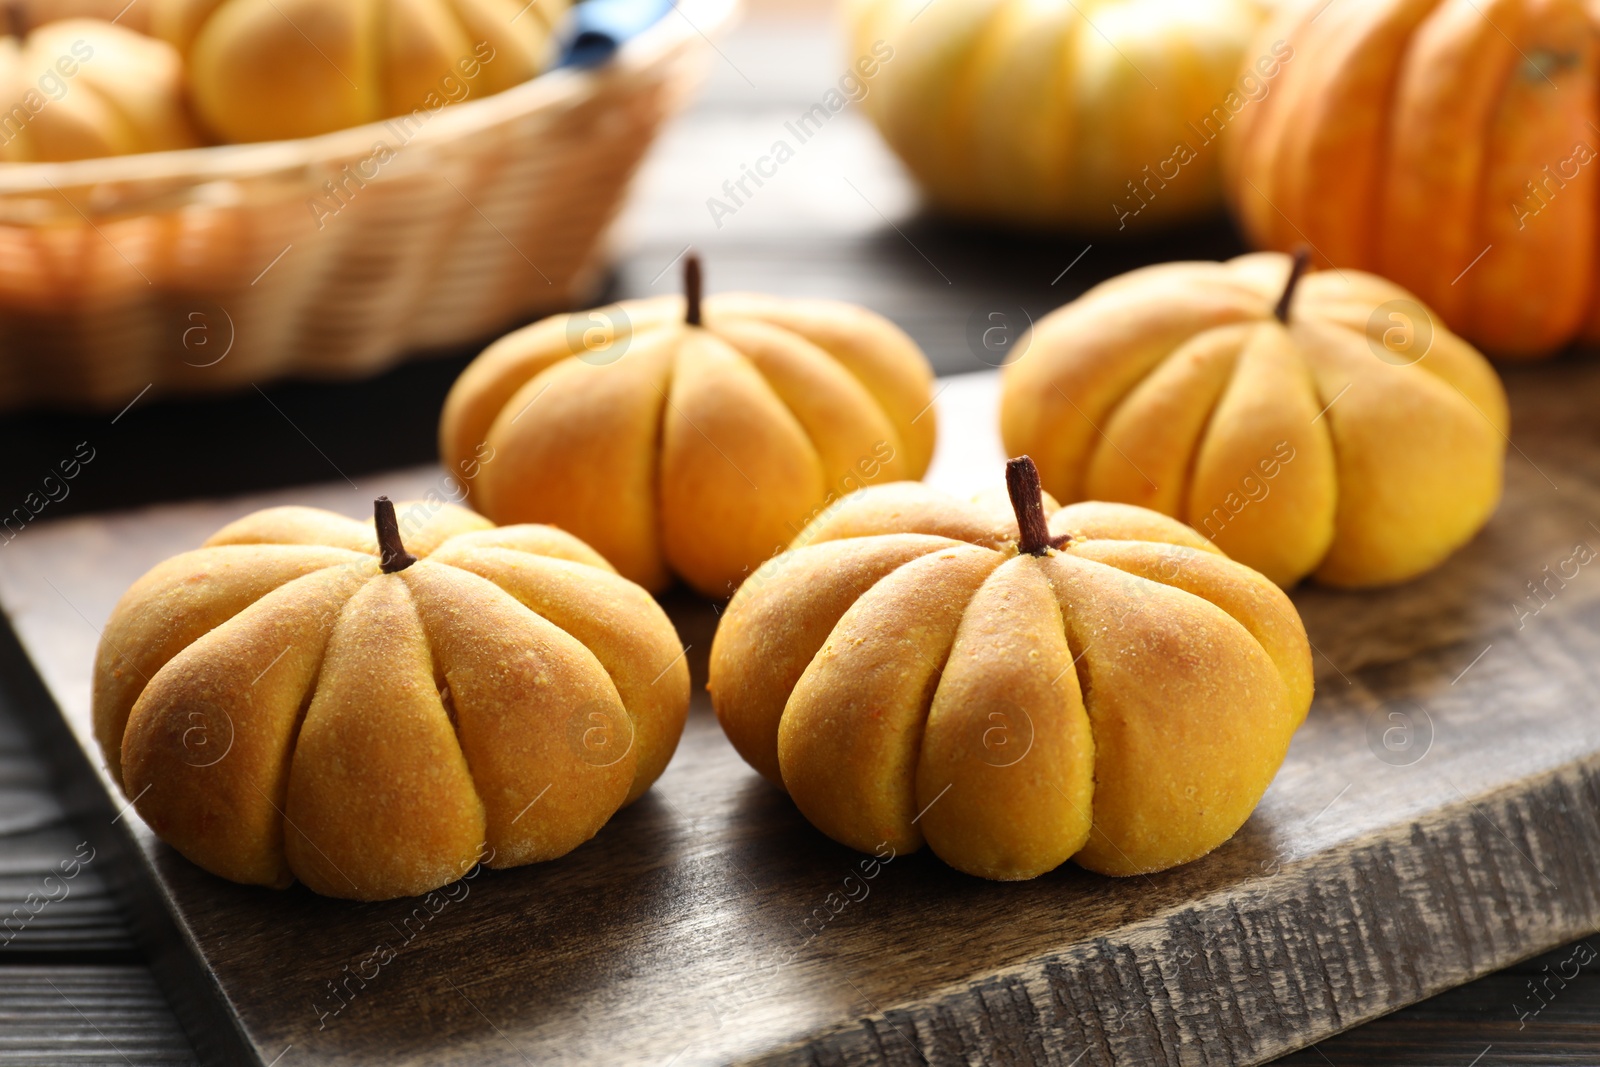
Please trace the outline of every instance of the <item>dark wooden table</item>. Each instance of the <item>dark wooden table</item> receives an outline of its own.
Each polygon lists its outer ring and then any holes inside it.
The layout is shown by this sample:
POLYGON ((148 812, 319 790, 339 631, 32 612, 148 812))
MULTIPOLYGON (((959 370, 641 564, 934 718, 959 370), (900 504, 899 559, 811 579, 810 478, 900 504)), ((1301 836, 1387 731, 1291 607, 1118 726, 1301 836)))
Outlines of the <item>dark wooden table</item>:
MULTIPOLYGON (((1220 257, 1240 249, 1225 222, 1119 242, 1022 236, 952 226, 917 216, 914 193, 866 123, 843 112, 734 215, 715 223, 704 203, 779 136, 784 122, 816 101, 847 67, 835 34, 817 17, 792 11, 757 15, 721 45, 706 91, 690 115, 667 134, 642 176, 638 195, 619 229, 612 296, 665 292, 675 282, 672 264, 690 243, 706 254, 712 288, 746 288, 854 299, 892 316, 918 338, 942 374, 981 369, 988 361, 966 343, 968 321, 1019 308, 1036 317, 1097 281, 1143 262, 1192 256, 1220 257)), ((49 517, 324 480, 429 461, 438 404, 470 352, 441 354, 360 385, 289 383, 209 402, 172 403, 143 397, 118 417, 33 414, 0 419, 0 504, 22 500, 56 458, 88 440, 97 458, 49 517)), ((12 935, 0 930, 0 1064, 181 1064, 195 1060, 99 872, 91 865, 70 882, 70 893, 12 935)), ((1600 970, 1576 963, 1596 960, 1600 937, 1537 958, 1307 1049, 1280 1062, 1295 1064, 1592 1064, 1600 1062, 1600 970)), ((23 723, 29 709, 0 681, 0 918, 18 908, 79 845, 65 801, 46 777, 23 723)))

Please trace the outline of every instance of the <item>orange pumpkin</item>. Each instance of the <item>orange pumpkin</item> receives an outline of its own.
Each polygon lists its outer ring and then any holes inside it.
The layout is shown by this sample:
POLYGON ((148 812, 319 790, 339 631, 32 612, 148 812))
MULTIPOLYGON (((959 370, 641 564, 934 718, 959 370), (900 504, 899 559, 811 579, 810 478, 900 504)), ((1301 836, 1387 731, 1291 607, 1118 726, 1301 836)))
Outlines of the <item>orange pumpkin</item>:
POLYGON ((1257 246, 1286 251, 1309 241, 1323 264, 1378 272, 1415 293, 1458 333, 1493 353, 1514 357, 1544 356, 1576 338, 1600 339, 1597 258, 1600 216, 1600 5, 1574 0, 1379 0, 1368 4, 1290 4, 1268 20, 1256 48, 1285 39, 1294 50, 1268 95, 1240 112, 1224 150, 1228 194, 1244 231, 1257 246))

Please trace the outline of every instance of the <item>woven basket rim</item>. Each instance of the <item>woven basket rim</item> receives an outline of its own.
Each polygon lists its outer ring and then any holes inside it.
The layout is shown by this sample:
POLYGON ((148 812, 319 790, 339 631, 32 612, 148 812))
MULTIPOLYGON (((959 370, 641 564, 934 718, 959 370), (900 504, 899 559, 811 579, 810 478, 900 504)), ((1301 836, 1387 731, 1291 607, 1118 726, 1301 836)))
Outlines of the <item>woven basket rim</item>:
MULTIPOLYGON (((368 155, 377 141, 394 138, 389 119, 302 139, 246 144, 229 144, 65 162, 0 164, 0 196, 50 194, 113 183, 200 183, 241 179, 329 166, 368 155)), ((698 37, 711 35, 731 22, 740 0, 674 0, 672 9, 648 29, 627 42, 604 64, 592 69, 558 68, 501 92, 442 108, 406 142, 407 146, 451 142, 522 115, 573 108, 606 91, 654 70, 698 37)))

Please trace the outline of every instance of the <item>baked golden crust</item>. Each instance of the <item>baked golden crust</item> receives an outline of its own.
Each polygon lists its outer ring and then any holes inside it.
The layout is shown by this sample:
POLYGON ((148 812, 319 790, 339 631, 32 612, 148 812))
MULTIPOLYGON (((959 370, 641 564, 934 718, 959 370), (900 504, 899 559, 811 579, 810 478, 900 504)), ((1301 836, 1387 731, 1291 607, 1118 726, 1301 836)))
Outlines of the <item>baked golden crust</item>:
POLYGON ((884 842, 903 852, 927 844, 960 870, 996 879, 1030 878, 1072 859, 1093 870, 1120 875, 1147 873, 1196 859, 1229 838, 1249 816, 1278 768, 1311 702, 1310 647, 1294 605, 1269 579, 1230 559, 1190 528, 1147 509, 1115 504, 1047 505, 1048 531, 1059 546, 1020 552, 1017 521, 1000 519, 992 504, 965 503, 925 486, 909 483, 864 489, 829 511, 742 586, 722 618, 712 650, 709 688, 720 723, 745 760, 790 793, 804 814, 829 837, 868 852, 884 842))
POLYGON ((1477 534, 1500 499, 1509 417, 1504 389, 1489 362, 1435 319, 1405 290, 1373 275, 1348 270, 1293 273, 1283 319, 1275 313, 1291 271, 1290 257, 1264 252, 1221 263, 1170 263, 1137 270, 1104 283, 1037 322, 1022 356, 1004 369, 1000 425, 1007 450, 1035 457, 1045 488, 1062 500, 1114 500, 1148 507, 1190 523, 1235 558, 1287 587, 1307 576, 1338 586, 1372 586, 1408 580, 1434 567, 1477 534))
POLYGON ((320 894, 370 900, 422 893, 461 876, 479 859, 498 868, 553 858, 581 844, 660 775, 678 742, 688 707, 688 673, 675 630, 655 601, 572 535, 544 526, 497 527, 452 504, 420 503, 400 507, 405 548, 420 558, 402 569, 383 570, 372 525, 310 508, 269 508, 223 528, 201 548, 164 562, 128 589, 104 630, 95 668, 93 721, 108 767, 153 830, 198 865, 231 880, 282 887, 298 878, 320 894))
POLYGON ((440 452, 447 469, 474 480, 474 505, 497 522, 549 522, 583 537, 631 580, 659 592, 679 577, 706 596, 727 596, 747 574, 787 543, 815 511, 862 485, 921 477, 931 460, 935 434, 931 371, 916 343, 883 317, 846 303, 731 293, 706 298, 696 324, 687 324, 684 298, 659 298, 543 320, 497 341, 466 369, 450 393, 440 423, 440 452), (596 323, 610 323, 615 332, 590 346, 589 333, 606 334, 596 323))

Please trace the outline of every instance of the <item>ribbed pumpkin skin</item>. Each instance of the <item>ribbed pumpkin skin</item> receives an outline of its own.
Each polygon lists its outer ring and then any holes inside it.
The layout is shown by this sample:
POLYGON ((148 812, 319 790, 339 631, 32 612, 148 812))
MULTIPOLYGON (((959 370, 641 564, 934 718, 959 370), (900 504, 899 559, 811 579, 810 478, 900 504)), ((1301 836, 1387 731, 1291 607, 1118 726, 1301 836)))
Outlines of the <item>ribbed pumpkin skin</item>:
MULTIPOLYGON (((876 67, 860 104, 935 203, 952 214, 1093 232, 1159 225, 1220 208, 1220 163, 1214 139, 1229 120, 1248 46, 1264 11, 1256 0, 938 0, 854 0, 848 9, 853 55, 876 67), (1221 121, 1205 126, 1212 109, 1220 109, 1221 121)), ((1279 65, 1269 51, 1265 58, 1272 71, 1279 65)), ((1262 79, 1246 82, 1252 94, 1262 79)))
POLYGON ((1223 143, 1228 198, 1245 232, 1258 247, 1287 251, 1309 242, 1321 263, 1376 272, 1411 290, 1459 334, 1494 355, 1512 358, 1545 357, 1575 339, 1600 339, 1600 269, 1600 9, 1577 0, 1382 0, 1373 4, 1292 4, 1274 14, 1256 43, 1285 38, 1296 53, 1269 96, 1240 115, 1235 133, 1223 143))

